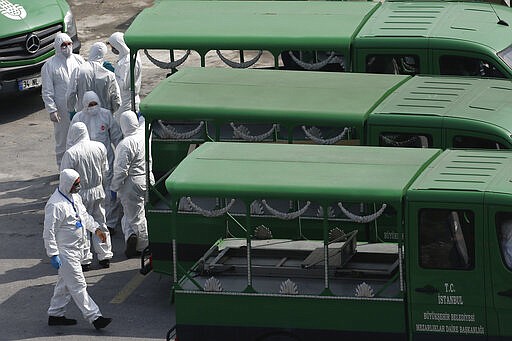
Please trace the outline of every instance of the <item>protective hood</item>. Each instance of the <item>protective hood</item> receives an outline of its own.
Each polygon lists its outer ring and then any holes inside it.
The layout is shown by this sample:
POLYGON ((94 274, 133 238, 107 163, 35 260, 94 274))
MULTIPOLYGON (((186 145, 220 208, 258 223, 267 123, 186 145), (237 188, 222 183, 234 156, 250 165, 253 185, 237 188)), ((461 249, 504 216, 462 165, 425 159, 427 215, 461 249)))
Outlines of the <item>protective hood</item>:
POLYGON ((73 43, 70 37, 65 33, 57 33, 55 37, 54 43, 54 47, 56 55, 63 56, 63 54, 61 48, 62 43, 67 42, 73 43))
POLYGON ((107 45, 102 42, 96 42, 91 46, 89 54, 89 58, 88 61, 92 62, 96 62, 103 63, 104 58, 107 52, 107 45))
POLYGON ((59 190, 64 194, 70 194, 71 189, 74 183, 79 177, 79 173, 72 169, 65 169, 60 172, 59 186, 59 190))
POLYGON ((121 114, 120 119, 120 124, 122 132, 125 137, 133 135, 137 133, 137 129, 139 128, 139 124, 137 116, 133 111, 126 111, 121 114))
POLYGON ((93 91, 86 91, 83 97, 82 103, 83 105, 82 111, 87 112, 88 112, 90 108, 88 107, 91 102, 95 102, 98 104, 97 108, 101 107, 101 103, 99 98, 97 94, 93 91))
POLYGON ((82 141, 89 141, 90 139, 86 124, 82 122, 75 122, 70 128, 68 134, 68 138, 71 142, 72 146, 82 141))
POLYGON ((129 49, 124 40, 124 33, 120 32, 114 32, 109 38, 109 42, 115 49, 119 51, 119 59, 129 54, 129 49))

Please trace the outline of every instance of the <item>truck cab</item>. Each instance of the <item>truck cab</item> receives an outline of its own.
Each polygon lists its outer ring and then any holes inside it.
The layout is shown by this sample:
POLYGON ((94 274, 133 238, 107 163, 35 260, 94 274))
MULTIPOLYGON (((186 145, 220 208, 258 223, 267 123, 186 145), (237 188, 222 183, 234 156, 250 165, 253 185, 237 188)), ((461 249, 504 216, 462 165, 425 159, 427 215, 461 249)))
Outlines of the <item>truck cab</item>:
POLYGON ((43 64, 55 53, 53 44, 55 35, 59 32, 66 32, 73 41, 73 50, 76 54, 81 47, 74 18, 67 1, 61 0, 19 0, 15 1, 9 0, 2 0, 0 8, 0 94, 20 92, 30 89, 41 87, 41 76, 40 72, 43 64))
POLYGON ((353 43, 354 71, 399 74, 426 74, 508 78, 512 78, 512 45, 508 31, 512 23, 511 8, 484 3, 452 2, 417 2, 413 3, 401 2, 386 2, 369 17, 355 37, 353 43), (501 19, 505 23, 500 25, 501 19))
POLYGON ((506 340, 512 336, 508 321, 512 312, 511 287, 512 274, 510 266, 510 220, 512 212, 510 205, 512 187, 507 170, 510 166, 509 153, 474 151, 452 151, 446 153, 432 163, 415 181, 408 190, 406 207, 407 245, 406 249, 409 296, 410 335, 412 339, 434 339, 435 334, 448 340, 456 338, 506 340))

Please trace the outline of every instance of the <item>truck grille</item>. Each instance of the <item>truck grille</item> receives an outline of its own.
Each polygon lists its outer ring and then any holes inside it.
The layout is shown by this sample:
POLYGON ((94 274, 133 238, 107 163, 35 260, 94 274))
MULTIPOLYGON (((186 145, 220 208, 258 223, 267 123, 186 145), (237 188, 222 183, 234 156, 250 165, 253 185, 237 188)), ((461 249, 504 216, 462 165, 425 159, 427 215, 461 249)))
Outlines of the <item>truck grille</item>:
POLYGON ((57 24, 34 31, 15 36, 0 39, 0 62, 17 61, 32 59, 42 55, 54 49, 53 43, 57 33, 62 31, 63 25, 61 24, 57 24), (27 44, 27 39, 33 35, 37 37, 30 42, 35 43, 39 42, 39 47, 36 51, 33 44, 27 44), (31 47, 35 49, 31 52, 27 49, 27 45, 32 45, 31 47))

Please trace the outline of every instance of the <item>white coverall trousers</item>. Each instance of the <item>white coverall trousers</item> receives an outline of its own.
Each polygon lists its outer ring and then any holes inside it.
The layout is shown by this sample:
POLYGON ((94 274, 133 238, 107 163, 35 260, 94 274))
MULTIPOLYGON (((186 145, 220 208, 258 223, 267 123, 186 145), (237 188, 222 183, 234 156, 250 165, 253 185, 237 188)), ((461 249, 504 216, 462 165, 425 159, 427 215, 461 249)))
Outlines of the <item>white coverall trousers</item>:
MULTIPOLYGON (((124 214, 121 221, 122 229, 126 241, 131 234, 136 234, 138 240, 136 250, 141 251, 148 246, 148 241, 147 222, 145 217, 144 204, 145 185, 143 186, 134 182, 130 176, 129 176, 119 190, 119 196, 124 210, 124 214)), ((145 177, 143 176, 138 180, 145 181, 145 177)))
POLYGON ((97 305, 89 295, 87 291, 87 285, 82 270, 80 262, 82 257, 81 252, 71 252, 65 254, 61 252, 60 257, 62 264, 58 271, 58 278, 50 304, 48 311, 48 315, 53 316, 64 316, 66 311, 66 306, 72 298, 81 311, 84 318, 91 323, 102 315, 97 305))
POLYGON ((58 169, 60 169, 61 162, 64 154, 66 150, 66 143, 68 131, 70 126, 70 122, 69 113, 60 113, 59 111, 60 117, 60 122, 53 122, 54 126, 55 147, 56 159, 58 169))
MULTIPOLYGON (((96 253, 99 261, 112 258, 113 256, 110 233, 104 225, 99 228, 106 234, 106 242, 103 244, 97 236, 91 236, 91 232, 87 231, 86 252, 84 259, 82 260, 82 264, 90 264, 93 258, 93 255, 91 251, 91 238, 94 250, 96 253)), ((105 222, 105 212, 104 203, 105 199, 103 198, 93 200, 89 200, 90 196, 85 193, 88 189, 83 189, 82 197, 83 203, 88 213, 98 222, 105 222)))

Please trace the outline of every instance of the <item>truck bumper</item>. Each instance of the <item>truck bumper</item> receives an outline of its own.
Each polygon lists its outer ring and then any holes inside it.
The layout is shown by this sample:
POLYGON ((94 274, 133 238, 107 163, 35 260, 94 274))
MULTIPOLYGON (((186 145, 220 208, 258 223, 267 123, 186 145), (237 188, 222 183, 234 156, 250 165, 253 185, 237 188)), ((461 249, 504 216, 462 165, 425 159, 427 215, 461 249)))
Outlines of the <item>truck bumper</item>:
MULTIPOLYGON (((41 77, 41 68, 45 61, 43 61, 36 64, 6 68, 0 69, 0 94, 6 94, 23 91, 19 87, 19 82, 24 80, 32 82, 37 79, 41 77)), ((39 84, 32 84, 32 88, 36 88, 41 86, 40 81, 39 84)))

